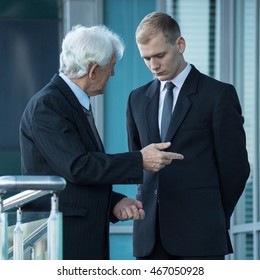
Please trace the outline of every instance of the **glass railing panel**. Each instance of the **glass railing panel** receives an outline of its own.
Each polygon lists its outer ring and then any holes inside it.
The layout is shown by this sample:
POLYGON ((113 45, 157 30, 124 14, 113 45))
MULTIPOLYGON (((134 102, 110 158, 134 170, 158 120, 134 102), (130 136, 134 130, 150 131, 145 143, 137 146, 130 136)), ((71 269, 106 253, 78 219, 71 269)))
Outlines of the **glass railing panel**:
POLYGON ((8 237, 7 232, 7 228, 8 224, 7 219, 7 214, 5 213, 1 213, 0 211, 0 260, 4 260, 7 259, 7 248, 8 250, 7 243, 8 237))
MULTIPOLYGON (((47 221, 51 212, 22 212, 22 221, 21 226, 23 233, 23 246, 24 254, 23 259, 28 260, 48 260, 47 243, 47 221)), ((16 219, 17 215, 16 212, 9 212, 8 215, 8 259, 13 259, 13 252, 14 246, 13 234, 16 224, 16 219)), ((58 240, 57 242, 62 242, 62 240, 58 240)))

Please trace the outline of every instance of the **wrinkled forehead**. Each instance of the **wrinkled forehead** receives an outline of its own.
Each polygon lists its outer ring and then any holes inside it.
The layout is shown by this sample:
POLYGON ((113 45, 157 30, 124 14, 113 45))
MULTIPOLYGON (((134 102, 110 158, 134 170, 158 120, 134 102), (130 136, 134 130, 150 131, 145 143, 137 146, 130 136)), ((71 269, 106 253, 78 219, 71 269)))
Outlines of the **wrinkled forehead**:
POLYGON ((115 52, 114 52, 112 56, 110 61, 110 65, 114 65, 113 66, 116 64, 117 60, 117 56, 115 52))

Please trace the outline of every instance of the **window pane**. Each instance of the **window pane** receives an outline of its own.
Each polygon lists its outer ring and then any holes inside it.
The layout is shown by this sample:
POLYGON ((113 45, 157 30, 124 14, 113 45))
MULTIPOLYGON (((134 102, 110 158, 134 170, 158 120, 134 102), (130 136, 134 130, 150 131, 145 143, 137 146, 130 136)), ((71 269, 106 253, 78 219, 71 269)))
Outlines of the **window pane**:
POLYGON ((209 2, 211 1, 205 0, 201 1, 187 0, 180 1, 167 1, 168 5, 166 7, 168 13, 173 15, 173 16, 178 22, 180 26, 182 34, 186 41, 186 49, 184 54, 185 60, 193 64, 202 72, 209 74, 210 70, 209 68, 210 56, 209 39, 215 37, 209 35, 209 13, 209 2), (198 29, 199 31, 199 38, 198 35, 198 29))
POLYGON ((237 224, 250 223, 253 221, 253 187, 252 182, 250 179, 246 186, 245 190, 238 203, 234 214, 234 222, 237 226, 237 224))
POLYGON ((234 254, 236 260, 252 260, 253 258, 253 235, 252 233, 243 233, 239 234, 236 234, 235 237, 234 241, 234 245, 236 249, 234 254))
POLYGON ((256 252, 257 250, 257 256, 256 254, 255 259, 259 260, 260 258, 260 231, 258 231, 257 235, 257 239, 258 241, 257 242, 258 246, 256 252))
POLYGON ((242 223, 248 223, 253 222, 253 187, 254 189, 253 181, 256 171, 254 166, 255 148, 255 132, 256 126, 255 122, 256 86, 255 72, 256 68, 255 52, 256 40, 255 36, 256 32, 255 17, 255 1, 237 1, 236 11, 235 16, 236 14, 235 46, 241 46, 236 48, 235 49, 235 83, 243 108, 243 114, 245 118, 245 122, 244 126, 246 131, 247 139, 247 147, 251 169, 251 173, 244 193, 236 209, 235 218, 235 224, 242 223), (247 52, 249 48, 251 52, 247 52))

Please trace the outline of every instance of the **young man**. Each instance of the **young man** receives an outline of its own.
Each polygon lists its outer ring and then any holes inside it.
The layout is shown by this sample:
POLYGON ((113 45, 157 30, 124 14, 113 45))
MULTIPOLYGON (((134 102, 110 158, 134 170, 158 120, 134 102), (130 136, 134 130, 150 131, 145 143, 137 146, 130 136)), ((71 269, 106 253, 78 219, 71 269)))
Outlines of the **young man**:
POLYGON ((244 120, 236 91, 232 85, 218 81, 201 73, 192 65, 186 62, 183 55, 186 47, 185 39, 182 37, 178 23, 169 15, 159 12, 155 12, 146 16, 141 22, 136 31, 136 41, 140 54, 148 68, 156 78, 150 82, 132 91, 129 97, 127 112, 127 125, 130 151, 139 150, 149 144, 163 141, 172 143, 168 150, 183 154, 184 160, 174 162, 157 173, 145 171, 143 184, 138 186, 137 197, 143 204, 146 215, 145 220, 134 222, 134 255, 139 259, 224 259, 225 255, 233 252, 229 236, 230 218, 236 204, 243 191, 250 171, 247 154, 245 133, 243 127, 244 120), (172 88, 166 89, 169 81, 172 88), (167 115, 170 122, 167 126, 167 115), (165 106, 170 104, 170 109, 165 106))

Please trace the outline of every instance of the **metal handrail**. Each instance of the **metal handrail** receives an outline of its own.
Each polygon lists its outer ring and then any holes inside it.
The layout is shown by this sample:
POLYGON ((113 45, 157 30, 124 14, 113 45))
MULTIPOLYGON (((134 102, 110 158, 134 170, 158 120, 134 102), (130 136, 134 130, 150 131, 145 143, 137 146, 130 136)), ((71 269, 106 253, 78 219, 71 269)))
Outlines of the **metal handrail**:
POLYGON ((50 193, 52 193, 52 191, 43 191, 37 190, 39 191, 31 190, 27 190, 29 191, 24 191, 3 200, 3 206, 2 208, 3 212, 7 211, 14 208, 20 207, 32 201, 37 199, 50 193))
POLYGON ((0 195, 2 195, 8 191, 23 191, 15 195, 4 200, 0 208, 1 212, 9 210, 13 208, 21 206, 34 200, 46 195, 50 193, 62 191, 66 187, 66 182, 64 178, 56 176, 38 176, 40 175, 26 176, 19 175, 17 176, 0 176, 0 195))
POLYGON ((20 175, 16 176, 1 176, 0 179, 0 194, 9 191, 14 191, 35 190, 48 190, 56 192, 60 191, 64 189, 66 185, 66 182, 64 178, 56 176, 45 176, 37 175, 27 176, 20 175))
MULTIPOLYGON (((36 243, 45 238, 47 238, 47 221, 46 221, 27 237, 24 241, 24 253, 27 253, 36 243)), ((13 256, 13 246, 8 249, 8 259, 11 259, 13 256)))

